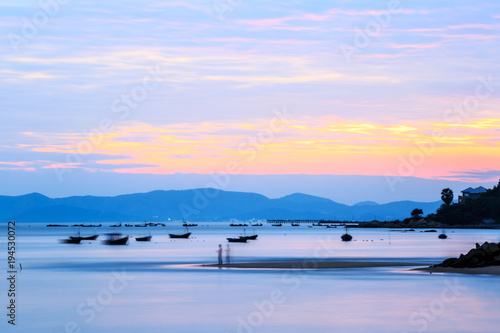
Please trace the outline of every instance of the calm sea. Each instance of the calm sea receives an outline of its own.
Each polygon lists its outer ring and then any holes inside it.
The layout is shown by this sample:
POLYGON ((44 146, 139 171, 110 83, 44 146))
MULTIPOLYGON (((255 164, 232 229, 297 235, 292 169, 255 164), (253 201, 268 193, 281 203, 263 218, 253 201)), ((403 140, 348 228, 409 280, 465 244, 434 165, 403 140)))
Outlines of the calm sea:
POLYGON ((478 242, 500 242, 500 230, 446 230, 449 239, 439 240, 436 233, 390 231, 386 229, 349 229, 354 238, 350 243, 340 241, 342 228, 271 226, 241 228, 229 227, 229 223, 201 223, 191 229, 191 239, 170 240, 167 233, 182 233, 186 230, 179 224, 169 224, 165 227, 129 228, 111 228, 106 225, 100 228, 48 228, 43 224, 18 224, 16 228, 16 262, 24 268, 16 275, 16 327, 9 326, 7 314, 9 283, 7 279, 7 227, 2 223, 0 241, 3 253, 1 265, 3 277, 0 286, 2 309, 0 331, 31 332, 307 332, 451 332, 500 332, 500 277, 483 275, 433 274, 415 272, 406 267, 305 270, 226 269, 199 267, 199 263, 216 263, 218 244, 227 245, 226 237, 259 234, 258 239, 245 244, 230 243, 232 261, 285 260, 307 260, 307 265, 313 266, 315 260, 403 261, 432 264, 467 251, 478 242), (106 246, 101 243, 102 236, 96 241, 83 241, 78 245, 58 243, 59 239, 76 234, 78 230, 84 236, 116 232, 138 237, 152 234, 152 243, 141 243, 131 239, 127 246, 106 246))

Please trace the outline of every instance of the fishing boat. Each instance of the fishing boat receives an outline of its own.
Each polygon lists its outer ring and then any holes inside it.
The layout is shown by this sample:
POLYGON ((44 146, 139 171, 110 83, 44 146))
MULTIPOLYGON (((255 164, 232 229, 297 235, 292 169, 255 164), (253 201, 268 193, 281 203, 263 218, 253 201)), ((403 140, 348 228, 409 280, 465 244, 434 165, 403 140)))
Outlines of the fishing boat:
POLYGON ((136 241, 144 242, 148 242, 151 241, 152 237, 150 234, 149 236, 139 237, 135 237, 136 241))
POLYGON ((125 227, 133 227, 133 225, 131 224, 125 224, 125 227))
POLYGON ((233 242, 246 243, 248 239, 246 237, 242 236, 241 237, 235 238, 227 238, 228 242, 233 242))
POLYGON ((342 241, 351 241, 353 237, 349 234, 348 233, 348 229, 346 225, 345 228, 345 235, 344 233, 341 237, 342 241))
POLYGON ((183 223, 183 227, 195 227, 199 225, 197 224, 191 224, 183 223))
POLYGON ((256 240, 258 236, 256 233, 255 235, 247 236, 240 236, 240 238, 244 238, 248 240, 256 240))
POLYGON ((169 237, 172 238, 183 238, 188 239, 191 234, 191 232, 187 232, 189 233, 181 234, 169 234, 169 237))
POLYGON ((246 227, 249 225, 247 224, 235 224, 231 223, 230 226, 231 227, 246 227))
POLYGON ((441 239, 447 239, 447 236, 444 229, 443 229, 441 234, 438 235, 438 238, 441 239))
POLYGON ((114 224, 109 227, 121 227, 122 226, 121 222, 120 224, 114 224))
POLYGON ((278 224, 272 224, 272 226, 276 227, 280 227, 283 225, 280 223, 276 223, 278 224))
POLYGON ((256 227, 256 226, 259 227, 264 225, 261 223, 258 223, 250 225, 256 227))
POLYGON ((72 239, 89 240, 95 240, 97 239, 99 235, 95 235, 86 237, 76 236, 71 236, 68 238, 72 239))
POLYGON ((71 237, 68 239, 61 239, 60 241, 61 243, 72 244, 80 244, 81 240, 82 239, 76 238, 71 238, 71 237))
POLYGON ((130 236, 124 236, 120 233, 109 233, 105 235, 107 237, 103 242, 104 244, 109 245, 126 245, 128 241, 129 237, 130 236))
POLYGON ((298 224, 292 223, 291 226, 293 227, 297 227, 301 225, 297 223, 298 224))

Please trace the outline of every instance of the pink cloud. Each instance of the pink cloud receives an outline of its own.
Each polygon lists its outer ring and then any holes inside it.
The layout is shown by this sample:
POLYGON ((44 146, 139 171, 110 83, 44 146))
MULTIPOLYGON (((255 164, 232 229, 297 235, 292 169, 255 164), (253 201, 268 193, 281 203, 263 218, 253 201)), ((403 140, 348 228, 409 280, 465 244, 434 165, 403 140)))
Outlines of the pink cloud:
MULTIPOLYGON (((366 16, 370 15, 372 16, 388 14, 388 10, 366 10, 362 11, 352 10, 346 10, 335 8, 337 9, 332 9, 327 12, 329 14, 336 15, 359 16, 366 16)), ((426 15, 430 13, 429 11, 423 10, 400 9, 398 10, 394 10, 395 14, 419 14, 426 15)))
POLYGON ((437 44, 390 44, 391 47, 397 49, 413 48, 414 49, 422 49, 435 48, 440 46, 437 44))
POLYGON ((458 29, 472 29, 477 28, 475 29, 494 30, 500 30, 500 24, 464 24, 462 25, 448 26, 449 29, 457 30, 458 29))

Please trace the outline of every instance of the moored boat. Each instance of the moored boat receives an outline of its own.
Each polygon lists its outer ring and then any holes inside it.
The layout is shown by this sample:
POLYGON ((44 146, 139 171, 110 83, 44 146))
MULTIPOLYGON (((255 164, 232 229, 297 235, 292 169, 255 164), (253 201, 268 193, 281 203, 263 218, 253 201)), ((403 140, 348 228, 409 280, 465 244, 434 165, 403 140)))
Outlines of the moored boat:
POLYGON ((345 234, 342 235, 341 238, 342 241, 351 241, 353 237, 348 233, 348 229, 346 225, 345 227, 345 234))
POLYGON ((240 236, 240 238, 246 238, 248 240, 256 240, 258 236, 256 233, 255 235, 247 236, 240 236))
POLYGON ((109 233, 105 235, 107 237, 103 242, 104 244, 109 245, 126 245, 128 241, 129 237, 130 236, 124 236, 120 233, 109 233))
POLYGON ((89 240, 95 240, 97 239, 99 235, 95 235, 86 237, 76 236, 71 236, 68 238, 72 239, 89 240))
POLYGON ((80 238, 71 238, 71 237, 68 239, 61 239, 60 241, 61 243, 72 244, 80 244, 81 240, 80 238))
POLYGON ((246 243, 248 239, 246 237, 242 236, 241 237, 235 238, 227 238, 228 242, 235 242, 246 243))
POLYGON ((347 234, 342 235, 341 237, 342 241, 351 241, 353 237, 349 234, 345 233, 347 234))
POLYGON ((172 238, 190 238, 188 237, 192 234, 189 232, 188 233, 182 234, 169 234, 169 237, 172 238))
POLYGON ((152 237, 150 234, 149 236, 139 237, 135 237, 136 241, 144 242, 148 242, 151 241, 152 237))

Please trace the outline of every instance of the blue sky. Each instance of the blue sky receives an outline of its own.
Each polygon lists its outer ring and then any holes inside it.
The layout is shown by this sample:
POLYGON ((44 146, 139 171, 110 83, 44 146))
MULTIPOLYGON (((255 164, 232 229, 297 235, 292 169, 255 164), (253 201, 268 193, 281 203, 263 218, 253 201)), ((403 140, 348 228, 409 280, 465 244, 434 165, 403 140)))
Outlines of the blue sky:
MULTIPOLYGON (((71 191, 65 177, 74 177, 90 186, 93 195, 106 192, 100 187, 106 175, 130 176, 130 192, 137 188, 138 175, 210 174, 224 171, 230 161, 237 161, 241 175, 304 175, 414 177, 426 180, 490 184, 500 178, 499 129, 500 70, 498 62, 500 19, 500 4, 490 1, 259 1, 136 1, 50 1, 3 1, 0 5, 0 91, 1 109, 0 174, 3 179, 23 174, 46 185, 32 186, 43 193, 66 194, 71 191)), ((18 194, 14 188, 5 187, 2 194, 18 194)), ((296 187, 299 192, 303 184, 298 181, 296 187)), ((423 185, 418 197, 426 193, 423 185)), ((267 190, 263 179, 261 192, 267 190)))

